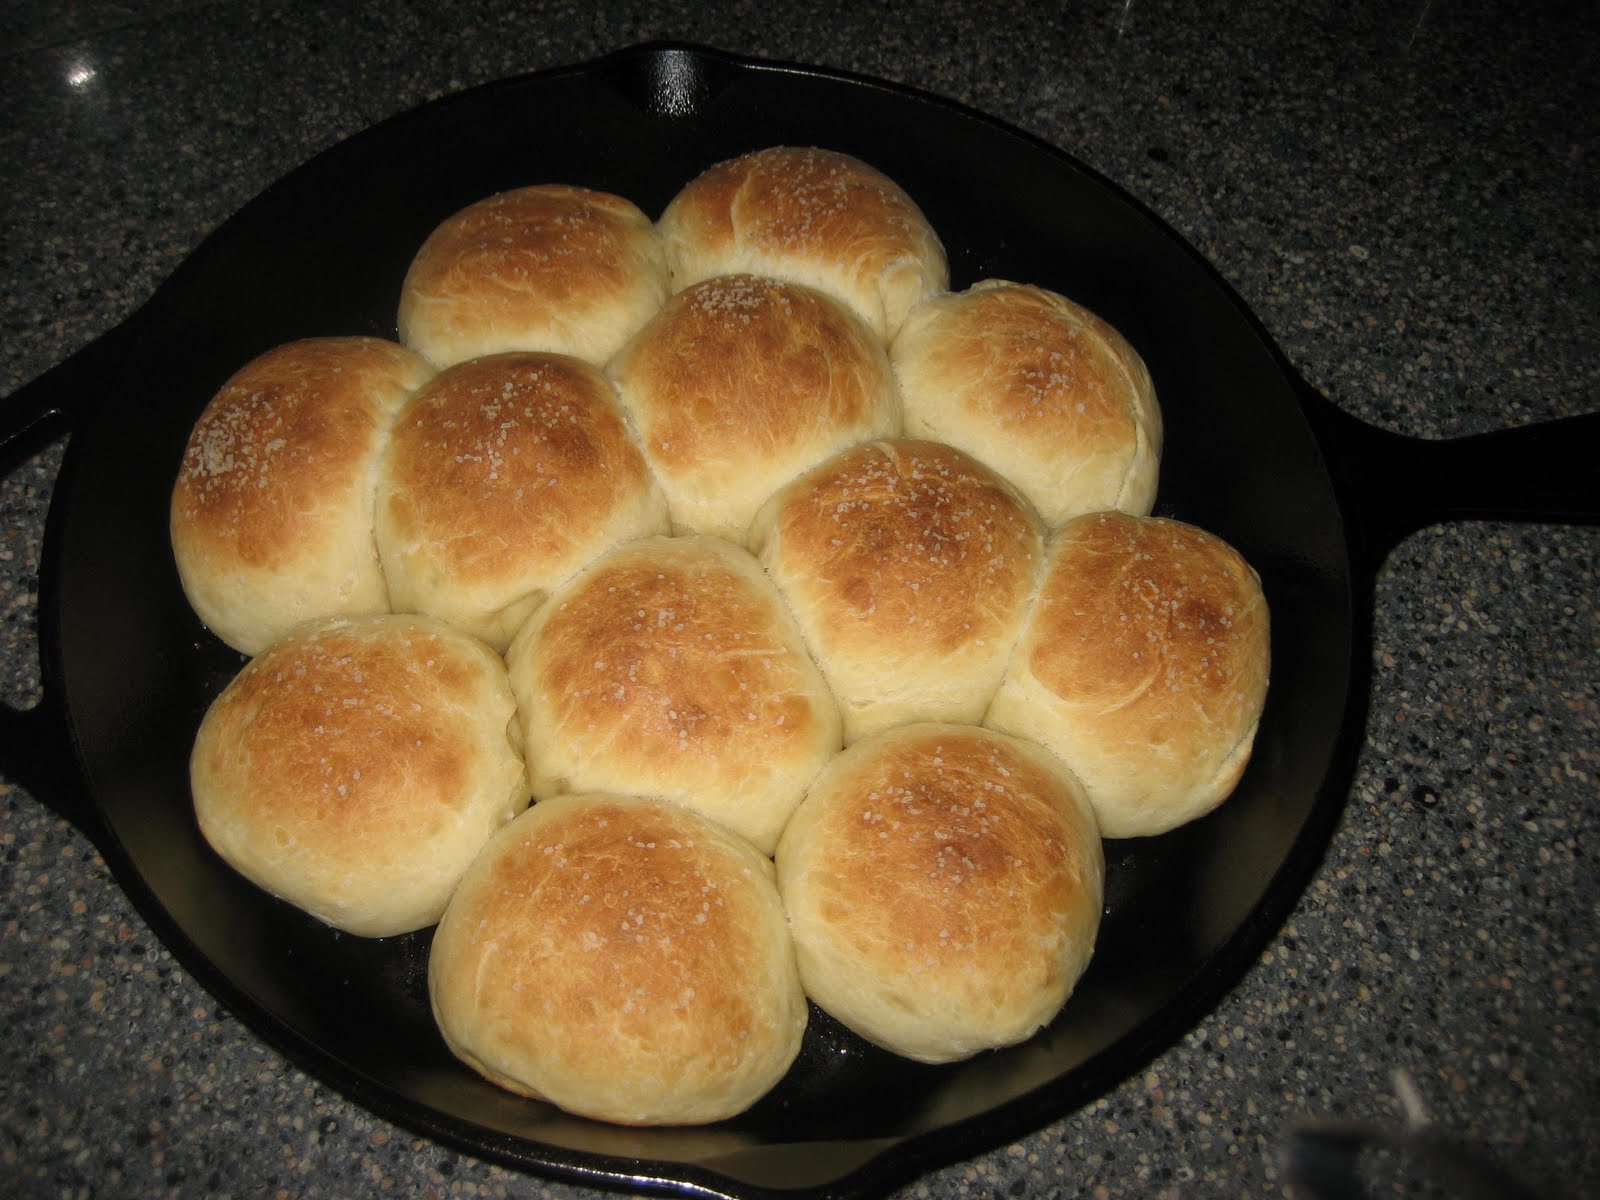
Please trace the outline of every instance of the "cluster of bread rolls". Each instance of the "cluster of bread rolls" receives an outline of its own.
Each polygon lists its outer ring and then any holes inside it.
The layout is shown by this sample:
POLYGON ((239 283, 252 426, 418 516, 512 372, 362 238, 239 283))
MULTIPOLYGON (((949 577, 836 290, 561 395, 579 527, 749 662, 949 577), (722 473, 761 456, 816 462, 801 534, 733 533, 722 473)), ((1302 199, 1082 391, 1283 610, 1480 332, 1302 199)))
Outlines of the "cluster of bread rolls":
POLYGON ((171 538, 183 588, 202 621, 250 660, 205 715, 191 761, 199 828, 225 860, 263 888, 347 932, 379 937, 436 926, 429 992, 442 1036, 460 1058, 498 1085, 601 1120, 640 1124, 714 1121, 744 1110, 780 1080, 800 1050, 809 999, 869 1040, 923 1062, 948 1062, 1026 1039, 1057 1014, 1090 960, 1103 908, 1104 838, 1158 834, 1211 810, 1234 788, 1250 752, 1267 682, 1267 610, 1256 575, 1234 549, 1195 527, 1152 516, 1161 447, 1161 415, 1144 361, 1114 328, 1061 294, 995 279, 952 292, 942 242, 910 196, 876 169, 836 151, 779 146, 709 166, 653 220, 625 198, 566 185, 533 186, 485 198, 444 221, 417 251, 398 301, 397 339, 317 337, 270 349, 225 383, 194 426, 171 500, 171 538))

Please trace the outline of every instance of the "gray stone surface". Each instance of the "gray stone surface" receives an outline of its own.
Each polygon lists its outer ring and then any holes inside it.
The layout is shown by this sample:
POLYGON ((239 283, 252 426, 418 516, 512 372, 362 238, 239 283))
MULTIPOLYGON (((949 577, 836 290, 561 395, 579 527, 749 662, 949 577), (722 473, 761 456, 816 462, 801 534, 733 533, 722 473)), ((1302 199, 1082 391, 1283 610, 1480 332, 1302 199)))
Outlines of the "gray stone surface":
MULTIPOLYGON (((1600 21, 1592 4, 1157 4, 1148 2, 817 4, 800 16, 749 3, 239 3, 22 3, 0 18, 0 246, 0 393, 11 392, 132 312, 213 227, 297 163, 372 122, 470 85, 664 36, 881 76, 959 99, 1074 153, 1134 194, 1208 256, 1311 385, 1363 420, 1416 436, 1450 436, 1593 410, 1599 387, 1595 72, 1600 68, 1600 21)), ((1597 1027, 1600 883, 1590 822, 1600 813, 1595 529, 1485 522, 1425 528, 1391 554, 1375 585, 1370 728, 1329 853, 1285 926, 1222 1004, 1135 1078, 1014 1144, 907 1184, 904 1196, 1281 1196, 1280 1144, 1297 1119, 1334 1114, 1398 1124, 1395 1071, 1411 1081, 1432 1118, 1554 1196, 1600 1192, 1600 1032, 1597 1027)), ((16 1196, 469 1197, 582 1194, 467 1157, 376 1119, 266 1048, 172 961, 84 838, 19 787, 0 781, 0 1178, 16 1196)), ((13 704, 37 695, 38 545, 60 447, 24 463, 0 484, 0 671, 13 704)))

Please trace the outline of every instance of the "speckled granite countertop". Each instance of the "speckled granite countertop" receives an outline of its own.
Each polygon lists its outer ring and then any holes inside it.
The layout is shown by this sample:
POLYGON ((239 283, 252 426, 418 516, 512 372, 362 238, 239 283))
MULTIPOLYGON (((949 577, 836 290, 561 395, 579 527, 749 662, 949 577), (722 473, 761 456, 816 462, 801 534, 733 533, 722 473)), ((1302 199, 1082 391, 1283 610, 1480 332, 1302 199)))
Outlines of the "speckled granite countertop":
MULTIPOLYGON (((1592 4, 1159 4, 824 3, 802 19, 752 4, 346 4, 192 2, 27 3, 0 15, 0 158, 7 170, 0 210, 0 391, 11 392, 135 309, 209 231, 283 173, 367 124, 462 87, 664 37, 882 76, 960 99, 1074 153, 1146 202, 1217 266, 1312 385, 1370 423, 1422 436, 1449 436, 1594 409, 1600 386, 1595 76, 1600 67, 1600 21, 1592 4)), ((1600 537, 1593 528, 1481 523, 1429 528, 1402 543, 1376 580, 1370 725, 1345 814, 1322 865, 1283 930, 1217 1009, 1144 1071, 1085 1108, 1011 1145, 908 1184, 905 1196, 1280 1196, 1280 1138, 1300 1118, 1334 1115, 1399 1123, 1394 1073, 1403 1071, 1437 1126, 1471 1140, 1548 1195, 1600 1192, 1600 1030, 1597 1021, 1600 880, 1589 822, 1600 812, 1595 566, 1600 537)), ((0 1186, 12 1196, 579 1196, 462 1155, 376 1119, 283 1061, 205 993, 154 939, 86 840, 19 787, 0 781, 0 1186)), ((60 447, 14 470, 0 492, 0 661, 12 703, 38 692, 35 621, 42 526, 60 447)))

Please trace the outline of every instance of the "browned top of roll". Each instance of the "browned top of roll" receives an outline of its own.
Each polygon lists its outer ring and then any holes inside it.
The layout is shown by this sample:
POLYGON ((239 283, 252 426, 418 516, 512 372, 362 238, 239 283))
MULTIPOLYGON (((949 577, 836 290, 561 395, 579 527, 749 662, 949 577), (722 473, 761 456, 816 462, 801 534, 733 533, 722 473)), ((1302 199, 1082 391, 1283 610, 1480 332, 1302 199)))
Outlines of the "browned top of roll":
POLYGON ((877 967, 910 978, 940 962, 1005 962, 1017 956, 1034 957, 1033 942, 1054 935, 1062 916, 1082 907, 1091 929, 1099 914, 1101 846, 1089 811, 1060 765, 1024 743, 980 728, 912 724, 857 744, 818 785, 826 801, 820 827, 806 830, 808 838, 820 838, 811 865, 825 882, 825 905, 836 933, 872 950, 877 967))
POLYGON ((749 553, 711 537, 642 538, 607 553, 552 598, 519 635, 509 654, 512 682, 522 707, 537 789, 543 796, 558 791, 613 790, 675 798, 710 815, 769 852, 802 791, 841 742, 836 705, 777 592, 749 553))
POLYGON ((1047 437, 1066 447, 1077 441, 1132 440, 1130 398, 1134 388, 1125 339, 1095 314, 1058 295, 1032 285, 989 281, 964 293, 952 293, 935 301, 939 315, 938 341, 926 350, 933 377, 965 381, 984 379, 984 388, 967 393, 967 400, 993 418, 999 431, 1016 436, 1047 437))
POLYGON ((838 302, 813 289, 764 277, 736 274, 703 281, 676 295, 610 365, 646 452, 666 488, 677 524, 741 541, 755 509, 778 485, 854 441, 895 431, 895 393, 887 355, 866 325, 838 302))
POLYGON ((291 342, 265 352, 233 374, 203 411, 188 440, 175 486, 172 510, 174 539, 205 556, 216 570, 229 568, 218 556, 247 566, 280 568, 321 552, 332 528, 342 527, 349 519, 349 502, 364 503, 371 486, 372 467, 395 408, 433 372, 420 358, 397 344, 374 338, 315 338, 291 342))
MULTIPOLYGON (((473 626, 472 615, 486 618, 506 604, 546 592, 622 536, 637 536, 664 526, 665 509, 648 468, 625 423, 611 383, 593 366, 560 354, 509 353, 472 360, 444 370, 415 395, 396 421, 383 469, 378 516, 379 545, 397 609, 416 608, 473 626)), ((503 648, 513 630, 489 639, 503 648)))
POLYGON ((1212 534, 1176 521, 1102 512, 1064 525, 1041 588, 1030 638, 1028 666, 1047 690, 1098 713, 1132 709, 1173 713, 1173 737, 1205 736, 1209 726, 1243 728, 1242 714, 1258 711, 1267 668, 1266 609, 1254 572, 1235 549, 1212 534))
POLYGON ((211 718, 221 724, 206 733, 203 762, 249 772, 233 779, 233 798, 263 819, 314 832, 315 839, 358 854, 357 841, 371 851, 374 836, 406 841, 416 837, 415 822, 450 820, 449 808, 414 804, 419 790, 435 800, 464 796, 475 748, 440 723, 440 713, 468 713, 479 702, 485 665, 464 657, 451 636, 399 617, 368 624, 335 625, 280 642, 253 660, 224 693, 211 718))
MULTIPOLYGON (((753 738, 769 743, 767 753, 813 735, 812 688, 808 667, 777 598, 767 590, 754 563, 700 539, 649 539, 628 545, 600 560, 575 594, 562 596, 541 629, 542 694, 568 715, 563 723, 576 729, 622 720, 628 730, 627 743, 616 752, 655 753, 683 760, 725 761, 730 742, 747 743, 753 738)), ((745 751, 741 759, 760 758, 745 751)))
POLYGON ((600 364, 658 308, 667 295, 667 265, 652 222, 631 202, 616 195, 580 187, 552 184, 513 189, 478 201, 440 223, 418 251, 403 282, 398 322, 401 340, 442 366, 485 354, 509 350, 545 350, 572 354, 600 364))
POLYGON ((893 655, 911 638, 920 647, 943 652, 978 641, 1011 643, 1032 588, 1042 546, 1042 529, 1029 507, 1006 482, 961 451, 936 442, 894 438, 852 447, 797 480, 774 499, 764 538, 778 540, 771 563, 801 619, 835 655, 883 657, 893 655))
POLYGON ((830 763, 790 823, 777 852, 778 875, 808 992, 820 1005, 877 1043, 924 1061, 948 1061, 1025 1038, 1056 1013, 1090 959, 1100 918, 1105 861, 1092 813, 1076 781, 1057 760, 1035 745, 979 728, 932 723, 901 726, 862 740, 830 763))
POLYGON ((541 801, 496 837, 465 878, 436 936, 430 967, 431 997, 444 1034, 456 1052, 502 1086, 549 1100, 568 1111, 624 1123, 674 1123, 717 1120, 744 1109, 781 1076, 797 1052, 807 1016, 770 864, 752 848, 686 809, 652 798, 587 795, 541 801))
POLYGON ((1163 427, 1149 372, 1140 356, 1118 331, 1085 307, 1041 287, 988 279, 963 292, 935 296, 912 313, 891 350, 904 395, 909 432, 942 438, 968 451, 1018 485, 1052 524, 1086 511, 1114 508, 1145 514, 1153 503, 1163 427))
POLYGON ((985 721, 993 727, 1034 739, 1059 755, 1084 784, 1105 837, 1158 835, 1210 811, 1233 791, 1250 757, 1268 686, 1270 647, 1269 609, 1257 575, 1238 552, 1215 535, 1179 521, 1107 512, 1076 517, 1055 532, 1037 599, 985 721))
POLYGON ((686 185, 668 206, 659 223, 678 288, 714 275, 745 271, 787 278, 828 290, 855 309, 886 342, 915 302, 948 286, 944 249, 919 207, 899 185, 877 169, 849 155, 821 148, 776 146, 715 164, 686 185))
POLYGON ((197 736, 190 765, 196 811, 203 833, 224 858, 259 885, 343 929, 376 937, 416 929, 437 920, 458 877, 493 830, 525 805, 528 794, 523 761, 507 733, 515 706, 502 661, 481 643, 438 621, 415 616, 383 615, 305 624, 252 659, 210 707, 197 736))

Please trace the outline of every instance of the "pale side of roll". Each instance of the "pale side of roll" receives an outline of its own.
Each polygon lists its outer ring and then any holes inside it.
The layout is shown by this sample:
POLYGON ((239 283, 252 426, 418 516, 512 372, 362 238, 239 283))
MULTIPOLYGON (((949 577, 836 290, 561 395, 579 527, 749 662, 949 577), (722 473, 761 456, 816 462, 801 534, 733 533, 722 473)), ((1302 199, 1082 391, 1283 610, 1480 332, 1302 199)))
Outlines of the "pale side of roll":
POLYGON ((441 367, 489 354, 517 350, 561 352, 601 365, 666 301, 669 275, 663 250, 651 220, 630 201, 610 193, 560 184, 543 184, 506 191, 479 200, 442 221, 419 248, 403 282, 398 314, 399 339, 441 367))
POLYGON ((814 289, 765 277, 738 275, 712 278, 680 291, 608 366, 648 459, 665 492, 675 531, 713 534, 742 544, 756 509, 776 488, 849 444, 898 432, 898 407, 886 350, 868 327, 843 305, 814 289))
POLYGON ((1057 753, 1083 782, 1105 836, 1117 838, 1161 834, 1212 811, 1234 790, 1250 758, 1267 691, 1270 665, 1269 611, 1258 576, 1240 554, 1215 535, 1173 520, 1100 512, 1069 521, 1053 535, 1041 588, 985 724, 1033 740, 1057 753))
POLYGON ((781 1080, 799 1052, 808 1015, 770 862, 748 844, 688 809, 659 799, 589 794, 543 800, 498 833, 466 875, 435 935, 429 965, 430 996, 437 1023, 452 1051, 493 1083, 583 1116, 632 1126, 721 1121, 745 1110, 781 1080))
POLYGON ((959 450, 934 442, 894 438, 852 447, 795 480, 763 506, 752 525, 751 545, 783 594, 840 704, 847 743, 883 728, 917 719, 979 723, 994 694, 1031 599, 1042 559, 1044 528, 1029 504, 1008 483, 959 450))
POLYGON ((826 291, 854 309, 887 344, 915 303, 949 287, 946 253, 934 229, 909 195, 883 172, 851 156, 821 147, 775 146, 714 164, 684 186, 658 219, 676 291, 717 275, 748 273, 786 279, 826 291))
POLYGON ((1154 507, 1164 427, 1151 376, 1141 356, 1116 329, 1085 307, 1038 286, 986 279, 964 291, 932 297, 912 312, 890 349, 903 401, 907 434, 941 440, 963 449, 1013 482, 1052 526, 1086 512, 1115 509, 1145 516, 1154 507))
POLYGON ((503 661, 483 644, 436 620, 398 614, 354 619, 337 618, 302 626, 250 661, 209 706, 190 756, 193 800, 200 831, 223 859, 258 886, 350 934, 379 937, 417 930, 438 921, 459 878, 493 832, 526 807, 530 795, 503 661))
POLYGON ((855 743, 828 766, 792 819, 776 853, 778 884, 790 921, 803 984, 817 1005, 874 1043, 920 1062, 950 1062, 1025 1040, 1058 1014, 1090 961, 1098 932, 1104 893, 1104 855, 1092 812, 1078 783, 1055 758, 1031 743, 971 726, 913 723, 855 743))
POLYGON ((184 593, 200 619, 223 641, 245 654, 257 653, 301 622, 332 615, 362 615, 388 611, 389 600, 372 533, 372 512, 377 466, 394 414, 434 372, 422 358, 394 343, 374 338, 308 338, 280 345, 258 356, 237 371, 209 401, 189 436, 171 499, 169 524, 173 553, 184 593))
POLYGON ((665 501, 628 427, 612 385, 596 367, 562 354, 508 353, 472 360, 444 370, 414 396, 397 418, 380 468, 375 524, 378 547, 394 610, 430 613, 457 625, 503 651, 526 618, 553 590, 599 553, 619 541, 668 529, 665 501))
POLYGON ((781 598, 752 556, 722 539, 693 535, 639 539, 611 550, 550 598, 519 633, 506 657, 522 720, 535 793, 541 798, 566 792, 607 791, 665 796, 709 816, 769 854, 804 790, 841 744, 838 708, 781 598))

